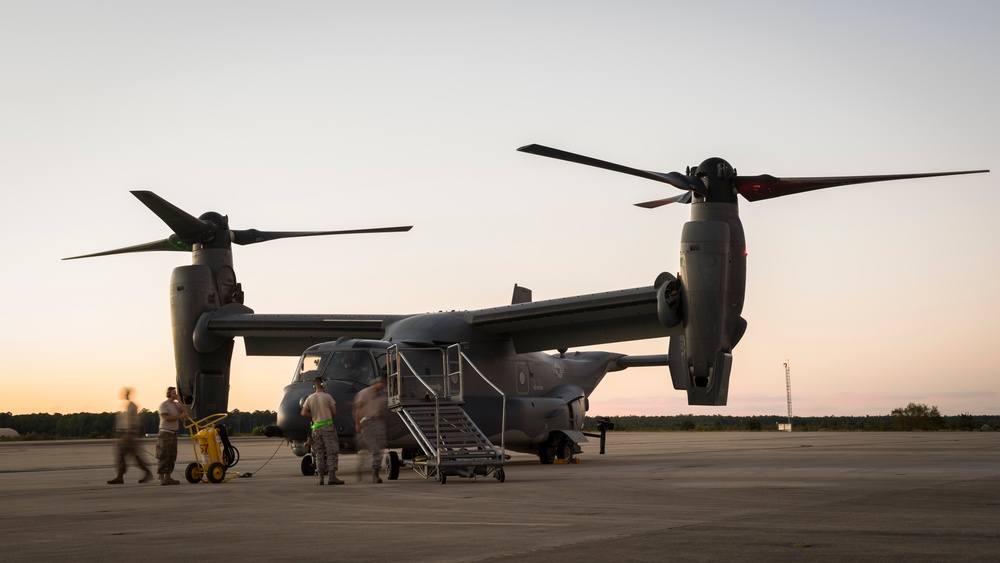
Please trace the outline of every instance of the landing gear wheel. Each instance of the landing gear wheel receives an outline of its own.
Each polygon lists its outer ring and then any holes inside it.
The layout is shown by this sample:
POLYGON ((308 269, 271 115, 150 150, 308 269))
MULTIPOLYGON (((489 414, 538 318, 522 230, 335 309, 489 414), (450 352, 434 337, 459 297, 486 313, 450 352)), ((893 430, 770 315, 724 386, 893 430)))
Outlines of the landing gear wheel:
POLYGON ((545 443, 539 446, 538 455, 539 459, 542 464, 552 464, 556 458, 558 450, 557 447, 559 443, 559 437, 552 433, 545 443))
POLYGON ((558 442, 556 458, 565 460, 569 463, 572 463, 573 457, 573 445, 568 439, 563 439, 558 442))
POLYGON ((223 482, 226 473, 226 469, 225 465, 219 462, 213 462, 208 467, 206 473, 210 483, 219 483, 223 482))
POLYGON ((388 451, 386 473, 388 480, 396 480, 398 479, 401 463, 398 454, 394 451, 388 451))
POLYGON ((498 468, 494 473, 494 477, 498 482, 503 483, 505 480, 505 473, 503 468, 498 468))
POLYGON ((310 476, 316 474, 316 467, 313 461, 311 454, 306 454, 303 458, 301 462, 301 471, 304 476, 310 476))
POLYGON ((197 462, 191 462, 186 468, 184 474, 187 481, 192 484, 200 482, 202 478, 203 474, 202 470, 197 462))
POLYGON ((437 475, 437 479, 440 484, 444 485, 446 482, 447 478, 445 474, 439 472, 437 475))

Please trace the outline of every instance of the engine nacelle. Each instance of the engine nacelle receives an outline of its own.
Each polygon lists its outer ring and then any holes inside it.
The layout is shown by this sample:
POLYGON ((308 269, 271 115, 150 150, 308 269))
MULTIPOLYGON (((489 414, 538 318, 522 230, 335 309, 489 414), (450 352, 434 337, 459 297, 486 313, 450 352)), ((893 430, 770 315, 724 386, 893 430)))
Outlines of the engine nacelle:
POLYGON ((681 236, 681 273, 680 296, 685 335, 670 338, 670 364, 671 378, 675 388, 687 390, 690 405, 723 405, 727 403, 728 383, 732 360, 727 316, 730 251, 730 227, 726 221, 699 220, 686 223, 681 236))
POLYGON ((210 267, 203 265, 191 265, 174 268, 170 288, 171 316, 178 392, 192 408, 192 416, 198 418, 217 413, 228 411, 228 400, 230 365, 234 345, 232 338, 216 343, 213 350, 206 352, 199 351, 195 344, 194 333, 201 315, 219 310, 221 304, 210 267))

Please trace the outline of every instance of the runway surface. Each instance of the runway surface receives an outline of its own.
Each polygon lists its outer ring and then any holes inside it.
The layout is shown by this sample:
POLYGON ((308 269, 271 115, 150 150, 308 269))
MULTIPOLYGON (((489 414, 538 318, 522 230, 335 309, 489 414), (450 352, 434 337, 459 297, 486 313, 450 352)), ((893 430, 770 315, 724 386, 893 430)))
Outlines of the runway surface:
MULTIPOLYGON (((1000 432, 941 433, 609 432, 606 456, 598 455, 597 439, 586 445, 579 464, 541 466, 534 457, 515 453, 505 469, 506 480, 449 478, 444 486, 404 468, 398 481, 371 484, 369 471, 359 474, 360 456, 341 456, 341 474, 347 485, 320 487, 299 471, 299 461, 278 439, 234 438, 242 458, 233 469, 254 475, 219 484, 183 482, 182 470, 194 457, 192 446, 182 438, 175 477, 183 484, 169 487, 136 484, 142 472, 130 468, 124 485, 106 485, 112 474, 112 441, 0 442, 0 561, 72 560, 303 561, 667 561, 996 561, 1000 550, 1000 432)), ((154 452, 155 440, 143 439, 144 450, 154 452)))

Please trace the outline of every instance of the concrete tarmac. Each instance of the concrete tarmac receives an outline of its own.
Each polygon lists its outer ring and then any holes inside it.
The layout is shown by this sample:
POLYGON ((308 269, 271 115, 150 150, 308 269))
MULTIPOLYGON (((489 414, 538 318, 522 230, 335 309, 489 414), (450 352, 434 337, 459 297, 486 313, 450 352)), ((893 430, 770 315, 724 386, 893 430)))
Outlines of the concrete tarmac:
MULTIPOLYGON (((342 486, 316 486, 314 477, 301 476, 298 459, 278 439, 233 438, 241 458, 233 469, 253 475, 219 484, 188 484, 182 470, 195 457, 190 442, 181 439, 175 486, 139 485, 140 471, 130 467, 125 485, 111 486, 113 441, 0 442, 0 561, 305 561, 712 561, 997 561, 1000 556, 1000 432, 948 433, 609 432, 607 455, 600 455, 594 438, 576 464, 541 466, 533 456, 514 454, 505 469, 506 480, 449 478, 444 486, 404 468, 397 481, 373 484, 358 455, 341 455, 342 486)), ((143 448, 152 454, 155 440, 143 439, 143 448)))

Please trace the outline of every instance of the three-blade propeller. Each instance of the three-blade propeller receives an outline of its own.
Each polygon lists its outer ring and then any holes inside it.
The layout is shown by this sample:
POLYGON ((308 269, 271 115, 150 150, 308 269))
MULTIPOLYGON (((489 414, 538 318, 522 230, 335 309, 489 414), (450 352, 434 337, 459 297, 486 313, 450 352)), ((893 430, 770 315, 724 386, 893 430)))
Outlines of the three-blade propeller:
MULTIPOLYGON (((769 175, 745 176, 731 175, 732 186, 748 201, 755 201, 837 186, 896 180, 956 175, 986 173, 990 170, 887 175, 798 178, 779 178, 769 175)), ((634 204, 639 207, 654 208, 673 203, 691 203, 693 194, 707 198, 711 202, 711 192, 705 179, 712 171, 700 170, 704 164, 690 171, 687 175, 676 172, 653 172, 624 166, 536 144, 532 144, 516 149, 519 151, 577 163, 645 178, 669 184, 687 192, 681 195, 634 204)))
POLYGON ((385 227, 329 231, 261 231, 256 229, 238 230, 230 230, 228 226, 228 218, 216 213, 207 213, 200 217, 195 217, 182 210, 150 191, 132 191, 131 193, 162 220, 174 233, 162 240, 101 252, 65 258, 65 260, 129 253, 153 251, 191 251, 195 244, 210 244, 220 236, 227 237, 231 243, 245 245, 285 238, 350 234, 400 232, 409 231, 413 226, 385 227))

